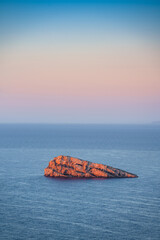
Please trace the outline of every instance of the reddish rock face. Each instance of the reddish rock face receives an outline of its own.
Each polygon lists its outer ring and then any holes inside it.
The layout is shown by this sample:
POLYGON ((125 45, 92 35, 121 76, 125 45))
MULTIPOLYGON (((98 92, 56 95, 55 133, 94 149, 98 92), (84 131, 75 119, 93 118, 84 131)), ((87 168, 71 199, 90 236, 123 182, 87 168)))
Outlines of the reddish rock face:
POLYGON ((72 177, 83 178, 133 178, 138 177, 137 175, 129 173, 119 169, 113 168, 109 166, 101 164, 94 163, 76 158, 75 158, 68 156, 59 156, 54 158, 54 159, 50 161, 48 167, 44 169, 44 175, 48 177, 59 177, 68 178, 72 177))

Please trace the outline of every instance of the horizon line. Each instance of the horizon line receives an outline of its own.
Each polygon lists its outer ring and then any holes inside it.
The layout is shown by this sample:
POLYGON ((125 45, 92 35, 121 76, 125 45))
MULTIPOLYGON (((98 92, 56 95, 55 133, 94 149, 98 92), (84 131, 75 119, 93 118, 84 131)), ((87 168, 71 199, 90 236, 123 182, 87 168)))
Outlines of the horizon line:
POLYGON ((143 122, 145 123, 140 122, 124 123, 126 122, 122 123, 117 123, 119 122, 115 123, 86 123, 88 122, 84 123, 72 122, 67 123, 66 121, 66 123, 64 122, 60 123, 56 122, 55 123, 49 122, 0 122, 0 125, 16 125, 18 124, 25 125, 23 124, 28 125, 26 124, 31 125, 160 125, 160 121, 154 121, 152 122, 143 122))

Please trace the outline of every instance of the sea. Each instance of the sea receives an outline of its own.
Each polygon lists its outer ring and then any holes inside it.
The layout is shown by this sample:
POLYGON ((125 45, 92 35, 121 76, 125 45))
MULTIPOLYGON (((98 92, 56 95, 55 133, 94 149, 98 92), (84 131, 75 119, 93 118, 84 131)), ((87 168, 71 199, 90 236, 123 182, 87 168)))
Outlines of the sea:
POLYGON ((26 240, 30 239, 45 240, 116 240, 120 239, 125 240, 160 240, 160 125, 156 124, 140 125, 70 124, 0 124, 0 239, 5 240, 26 240), (65 155, 104 164, 130 172, 138 175, 138 178, 102 179, 63 179, 49 178, 44 176, 44 168, 47 167, 50 160, 59 155, 65 155))

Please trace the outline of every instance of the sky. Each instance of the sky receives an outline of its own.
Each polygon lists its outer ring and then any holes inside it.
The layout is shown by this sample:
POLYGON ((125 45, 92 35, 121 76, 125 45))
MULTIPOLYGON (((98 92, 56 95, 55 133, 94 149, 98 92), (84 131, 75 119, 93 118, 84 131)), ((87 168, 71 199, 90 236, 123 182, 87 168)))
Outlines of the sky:
POLYGON ((143 0, 107 0, 58 0, 0 0, 0 123, 114 123, 151 123, 155 121, 160 121, 160 23, 160 1, 143 0))

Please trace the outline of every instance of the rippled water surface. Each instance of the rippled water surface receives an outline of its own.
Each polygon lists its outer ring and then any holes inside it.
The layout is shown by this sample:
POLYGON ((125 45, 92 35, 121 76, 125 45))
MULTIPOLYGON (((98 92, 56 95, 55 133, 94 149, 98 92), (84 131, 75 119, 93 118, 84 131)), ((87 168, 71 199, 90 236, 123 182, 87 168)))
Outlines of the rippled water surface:
POLYGON ((143 239, 147 239, 156 240, 160 239, 160 209, 159 205, 160 193, 159 187, 160 183, 160 126, 148 125, 22 125, 0 125, 0 164, 1 168, 0 175, 0 239, 46 239, 61 240, 76 239, 83 240, 94 239, 99 240, 122 239, 126 240, 143 239), (44 168, 48 166, 48 162, 54 157, 62 154, 80 158, 86 160, 106 164, 137 174, 140 178, 132 179, 79 179, 71 180, 47 178, 43 176, 44 172, 44 168))

